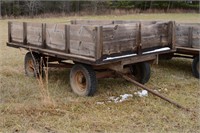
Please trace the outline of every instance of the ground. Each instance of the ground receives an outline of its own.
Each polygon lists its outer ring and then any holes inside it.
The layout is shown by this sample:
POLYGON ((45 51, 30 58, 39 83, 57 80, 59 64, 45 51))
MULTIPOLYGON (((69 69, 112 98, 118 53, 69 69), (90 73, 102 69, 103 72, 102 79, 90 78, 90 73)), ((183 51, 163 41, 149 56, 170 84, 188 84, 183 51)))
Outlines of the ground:
MULTIPOLYGON (((191 70, 191 64, 192 60, 186 59, 174 59, 166 61, 160 61, 158 65, 152 65, 151 70, 151 80, 145 85, 176 101, 182 105, 189 108, 194 111, 190 112, 182 110, 155 96, 150 94, 146 97, 139 97, 133 93, 141 89, 128 82, 123 79, 102 79, 98 81, 98 89, 93 97, 78 97, 70 90, 69 81, 69 69, 49 69, 49 80, 48 89, 50 94, 50 98, 54 102, 45 102, 41 94, 41 89, 36 79, 25 76, 23 63, 25 51, 6 46, 7 36, 7 22, 12 20, 1 20, 0 23, 0 79, 0 132, 4 133, 9 132, 27 132, 31 133, 44 132, 115 132, 199 132, 200 130, 199 115, 200 117, 199 104, 200 100, 199 97, 200 93, 199 88, 199 80, 193 77, 191 70), (108 102, 109 96, 118 96, 126 93, 133 94, 133 97, 121 103, 108 102), (104 104, 96 104, 100 102, 104 102, 104 104)), ((200 14, 139 14, 137 15, 111 16, 95 16, 73 17, 46 18, 26 19, 16 19, 13 21, 20 21, 58 23, 56 22, 67 23, 72 19, 111 19, 160 20, 175 20, 178 22, 200 22, 200 14)))

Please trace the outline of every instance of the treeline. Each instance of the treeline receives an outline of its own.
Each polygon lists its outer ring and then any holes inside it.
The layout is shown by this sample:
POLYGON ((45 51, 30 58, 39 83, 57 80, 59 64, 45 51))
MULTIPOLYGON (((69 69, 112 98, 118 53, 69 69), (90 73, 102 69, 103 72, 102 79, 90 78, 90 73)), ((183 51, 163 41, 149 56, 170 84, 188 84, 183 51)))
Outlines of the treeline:
POLYGON ((200 3, 199 1, 190 1, 192 0, 179 1, 128 1, 109 0, 105 1, 101 0, 85 1, 49 1, 31 0, 33 1, 27 0, 22 1, 20 0, 10 1, 4 0, 0 0, 0 15, 4 17, 5 16, 15 16, 13 17, 22 16, 32 16, 49 13, 53 14, 56 13, 63 13, 68 14, 73 13, 86 12, 98 15, 99 14, 104 14, 106 11, 118 9, 129 10, 139 9, 142 11, 153 9, 163 10, 167 12, 172 9, 176 9, 193 10, 197 12, 199 11, 200 3))

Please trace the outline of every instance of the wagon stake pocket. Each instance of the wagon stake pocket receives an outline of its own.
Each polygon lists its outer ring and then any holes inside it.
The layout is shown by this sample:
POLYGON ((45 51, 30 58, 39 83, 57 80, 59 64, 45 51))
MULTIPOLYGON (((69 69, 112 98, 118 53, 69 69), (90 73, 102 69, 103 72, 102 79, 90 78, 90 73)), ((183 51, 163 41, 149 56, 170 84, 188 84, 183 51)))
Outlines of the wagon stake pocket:
POLYGON ((115 72, 126 80, 133 83, 134 84, 139 87, 144 89, 145 90, 146 90, 152 94, 157 96, 166 101, 176 106, 177 107, 182 109, 186 111, 190 111, 193 112, 193 110, 189 110, 191 109, 185 107, 174 101, 166 97, 155 91, 151 89, 136 81, 131 78, 127 75, 123 74, 119 72, 115 72))

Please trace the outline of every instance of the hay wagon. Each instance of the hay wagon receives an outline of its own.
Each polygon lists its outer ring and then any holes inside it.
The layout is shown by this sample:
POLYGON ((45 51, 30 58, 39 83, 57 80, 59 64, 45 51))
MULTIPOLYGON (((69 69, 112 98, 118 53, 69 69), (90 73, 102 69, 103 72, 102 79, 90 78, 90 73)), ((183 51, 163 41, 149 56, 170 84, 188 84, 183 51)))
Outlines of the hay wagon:
POLYGON ((71 24, 60 24, 42 23, 20 22, 8 22, 8 40, 7 45, 11 47, 28 49, 29 52, 25 55, 24 63, 26 76, 38 76, 38 74, 42 73, 42 68, 47 66, 50 67, 62 67, 71 68, 70 73, 70 84, 73 91, 80 96, 89 96, 94 94, 97 86, 97 79, 106 77, 115 76, 115 72, 119 72, 125 74, 129 74, 134 80, 144 83, 148 82, 150 75, 150 67, 149 63, 156 59, 158 54, 162 54, 176 51, 175 50, 174 41, 175 31, 175 22, 171 21, 167 22, 146 22, 124 23, 121 21, 72 21, 71 24), (41 59, 44 64, 40 65, 41 59))
MULTIPOLYGON (((173 51, 166 53, 161 53, 159 54, 159 58, 164 59, 172 59, 172 57, 179 57, 193 59, 192 65, 192 72, 195 78, 200 78, 200 67, 199 62, 200 44, 200 23, 175 23, 174 28, 174 32, 173 36, 174 40, 175 51, 173 51)), ((119 24, 124 24, 137 23, 141 21, 138 21, 133 20, 123 21, 125 20, 119 21, 112 21, 112 23, 119 24)), ((88 24, 94 24, 95 22, 96 21, 78 20, 77 22, 77 20, 73 22, 75 23, 82 24, 90 23, 88 24)), ((142 21, 142 23, 147 25, 152 24, 158 23, 158 21, 142 21)))
POLYGON ((199 62, 200 44, 200 23, 179 23, 177 24, 176 25, 176 52, 173 53, 172 57, 180 57, 189 58, 193 59, 192 66, 192 71, 193 75, 197 78, 200 78, 200 67, 199 62))

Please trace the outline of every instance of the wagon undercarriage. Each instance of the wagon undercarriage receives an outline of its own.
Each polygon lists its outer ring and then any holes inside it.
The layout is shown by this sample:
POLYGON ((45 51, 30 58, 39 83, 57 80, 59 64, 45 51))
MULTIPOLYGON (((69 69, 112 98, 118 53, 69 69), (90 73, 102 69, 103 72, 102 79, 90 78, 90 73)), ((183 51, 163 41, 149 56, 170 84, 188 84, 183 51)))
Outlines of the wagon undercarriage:
POLYGON ((89 21, 83 20, 81 21, 72 21, 71 25, 67 24, 56 24, 16 22, 9 22, 8 27, 9 31, 8 36, 9 39, 7 45, 16 48, 24 48, 29 51, 25 57, 25 71, 28 76, 37 76, 42 73, 42 69, 48 65, 48 67, 62 67, 71 68, 70 73, 70 84, 73 91, 80 96, 86 96, 93 95, 96 89, 97 82, 97 78, 116 77, 118 73, 128 75, 133 79, 143 84, 149 81, 150 75, 150 66, 149 64, 158 59, 158 55, 164 54, 176 56, 175 53, 181 53, 189 55, 194 59, 193 68, 193 72, 198 74, 195 77, 199 77, 199 44, 197 44, 200 37, 199 33, 200 29, 198 24, 192 28, 187 26, 188 30, 188 34, 185 33, 185 25, 177 25, 174 21, 162 22, 151 21, 147 22, 133 21, 89 21), (188 42, 190 48, 186 48, 188 42))

